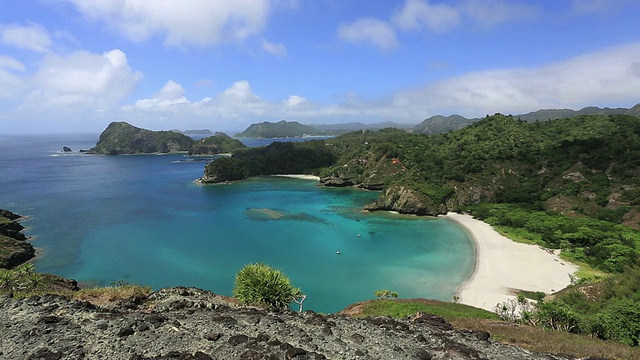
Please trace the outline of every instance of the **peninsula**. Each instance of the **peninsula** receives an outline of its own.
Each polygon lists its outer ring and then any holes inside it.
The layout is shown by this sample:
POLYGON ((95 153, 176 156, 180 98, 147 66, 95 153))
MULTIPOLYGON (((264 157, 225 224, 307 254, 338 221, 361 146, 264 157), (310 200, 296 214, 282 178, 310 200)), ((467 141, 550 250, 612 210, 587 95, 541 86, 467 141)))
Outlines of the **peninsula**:
POLYGON ((246 147, 243 143, 223 133, 218 132, 211 136, 199 140, 195 140, 188 136, 178 132, 170 131, 153 131, 136 127, 125 122, 112 122, 101 134, 95 147, 88 151, 92 154, 117 155, 131 154, 176 153, 187 153, 191 155, 214 155, 232 152, 246 147))

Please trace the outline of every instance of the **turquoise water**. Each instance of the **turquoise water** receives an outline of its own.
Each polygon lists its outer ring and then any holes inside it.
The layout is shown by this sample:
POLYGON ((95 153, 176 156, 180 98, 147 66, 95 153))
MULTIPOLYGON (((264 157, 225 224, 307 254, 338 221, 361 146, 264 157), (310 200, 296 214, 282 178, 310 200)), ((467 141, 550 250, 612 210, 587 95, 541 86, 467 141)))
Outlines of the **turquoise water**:
POLYGON ((385 288, 399 293, 402 298, 420 297, 449 300, 457 287, 467 278, 473 267, 473 246, 465 231, 450 221, 360 211, 362 206, 376 197, 376 193, 344 189, 317 188, 313 181, 271 177, 257 178, 226 185, 197 186, 192 181, 202 175, 204 163, 181 155, 111 157, 80 155, 60 155, 56 151, 66 145, 75 150, 93 146, 97 135, 60 137, 0 137, 0 167, 4 173, 0 180, 0 206, 29 217, 27 234, 36 237, 34 243, 44 254, 34 262, 38 270, 76 279, 87 284, 104 285, 121 280, 149 285, 155 288, 177 285, 194 286, 230 296, 235 274, 246 263, 263 262, 281 269, 308 295, 304 308, 322 312, 336 312, 354 302, 373 298, 373 291, 385 288))

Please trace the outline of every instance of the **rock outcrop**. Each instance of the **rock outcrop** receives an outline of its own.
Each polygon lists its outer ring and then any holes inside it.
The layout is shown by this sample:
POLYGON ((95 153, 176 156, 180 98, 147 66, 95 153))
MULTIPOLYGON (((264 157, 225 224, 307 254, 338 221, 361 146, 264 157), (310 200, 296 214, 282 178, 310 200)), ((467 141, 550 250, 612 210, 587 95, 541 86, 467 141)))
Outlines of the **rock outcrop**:
POLYGON ((343 315, 320 315, 313 312, 298 313, 291 311, 272 312, 250 307, 242 307, 231 299, 198 289, 180 287, 162 289, 146 298, 133 298, 114 305, 101 307, 55 295, 48 295, 18 300, 7 297, 0 299, 0 358, 5 359, 561 359, 561 357, 537 354, 493 341, 487 332, 457 331, 440 317, 419 313, 409 319, 399 320, 385 317, 353 318, 343 315))
POLYGON ((446 212, 446 208, 442 205, 436 206, 430 198, 410 187, 399 185, 394 185, 385 189, 374 203, 365 205, 364 209, 370 211, 384 210, 391 211, 396 211, 403 214, 426 215, 436 216, 446 212))
POLYGON ((5 268, 9 269, 14 267, 35 257, 35 250, 31 244, 27 241, 27 237, 21 232, 24 228, 18 221, 20 216, 9 211, 0 209, 0 268, 5 268))

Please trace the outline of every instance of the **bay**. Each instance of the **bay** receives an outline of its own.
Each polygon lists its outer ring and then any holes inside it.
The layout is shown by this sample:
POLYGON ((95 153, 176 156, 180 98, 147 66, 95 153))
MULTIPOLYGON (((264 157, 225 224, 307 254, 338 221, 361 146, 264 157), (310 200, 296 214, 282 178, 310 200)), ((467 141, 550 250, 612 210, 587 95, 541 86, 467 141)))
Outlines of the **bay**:
POLYGON ((322 312, 336 312, 352 303, 373 298, 374 290, 387 289, 398 292, 402 298, 422 297, 449 301, 456 289, 471 273, 474 263, 473 245, 464 229, 449 221, 381 213, 363 213, 360 208, 378 195, 374 192, 316 187, 313 181, 274 177, 255 178, 228 185, 197 186, 192 181, 203 174, 203 159, 179 155, 96 156, 79 154, 77 150, 91 148, 97 140, 97 134, 80 135, 0 136, 0 207, 29 217, 27 233, 42 253, 34 262, 38 270, 72 278, 88 285, 107 285, 120 280, 148 285, 156 289, 167 286, 194 286, 231 296, 236 272, 247 263, 263 262, 282 270, 308 295, 304 308, 322 312), (64 145, 75 151, 69 155, 61 152, 64 145))

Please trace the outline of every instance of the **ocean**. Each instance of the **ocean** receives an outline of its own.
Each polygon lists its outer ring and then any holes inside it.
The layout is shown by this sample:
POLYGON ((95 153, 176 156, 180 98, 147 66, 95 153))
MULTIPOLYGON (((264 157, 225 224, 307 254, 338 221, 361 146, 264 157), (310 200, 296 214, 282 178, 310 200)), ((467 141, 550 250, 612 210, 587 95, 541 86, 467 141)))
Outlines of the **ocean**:
MULTIPOLYGON (((355 302, 374 298, 374 291, 384 289, 398 292, 401 298, 421 297, 449 301, 458 286, 466 280, 474 266, 474 245, 464 229, 449 220, 398 215, 389 213, 363 213, 360 208, 378 195, 374 192, 316 187, 313 181, 274 177, 260 177, 225 185, 196 186, 193 181, 202 175, 205 163, 202 159, 179 155, 103 156, 80 154, 79 150, 94 147, 98 134, 0 136, 0 207, 28 217, 23 223, 40 255, 34 262, 37 270, 75 279, 84 286, 107 285, 120 281, 149 285, 155 289, 178 285, 198 287, 231 296, 236 273, 247 263, 263 262, 284 272, 307 296, 304 308, 320 312, 336 312, 355 302), (60 152, 64 145, 74 150, 69 154, 60 152)), ((265 144, 263 140, 249 144, 255 146, 265 144)))

